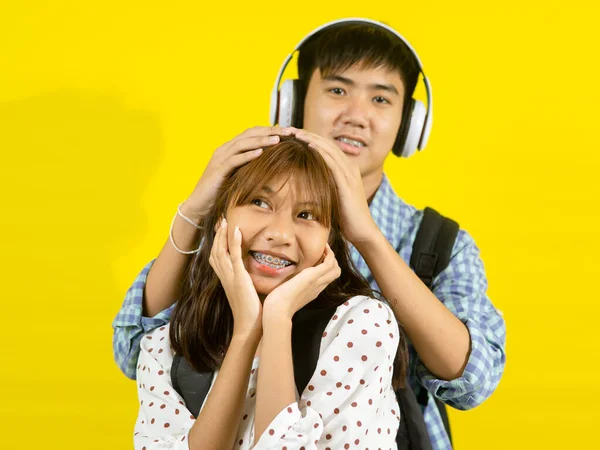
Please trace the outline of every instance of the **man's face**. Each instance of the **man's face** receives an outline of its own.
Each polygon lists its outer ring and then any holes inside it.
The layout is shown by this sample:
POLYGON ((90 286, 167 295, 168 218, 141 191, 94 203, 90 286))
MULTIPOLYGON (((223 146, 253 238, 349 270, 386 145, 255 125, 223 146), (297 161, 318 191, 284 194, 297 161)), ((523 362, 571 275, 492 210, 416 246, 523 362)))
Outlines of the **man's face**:
POLYGON ((394 144, 402 118, 402 106, 404 95, 404 86, 398 72, 383 68, 362 68, 358 64, 343 72, 323 77, 319 69, 315 70, 309 83, 305 101, 303 126, 306 130, 334 140, 349 158, 359 166, 363 178, 382 172, 384 160, 394 144))

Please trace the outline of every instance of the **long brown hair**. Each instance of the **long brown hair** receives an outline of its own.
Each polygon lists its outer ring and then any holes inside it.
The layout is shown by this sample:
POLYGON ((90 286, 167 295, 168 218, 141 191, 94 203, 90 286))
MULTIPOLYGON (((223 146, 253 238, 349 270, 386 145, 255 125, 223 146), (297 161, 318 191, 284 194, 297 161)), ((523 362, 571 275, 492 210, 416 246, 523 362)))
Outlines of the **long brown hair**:
MULTIPOLYGON (((248 204, 261 193, 262 188, 275 178, 293 182, 298 190, 308 195, 316 205, 316 211, 311 212, 321 224, 331 229, 328 242, 341 269, 341 276, 332 282, 313 302, 309 303, 310 307, 328 308, 338 306, 355 295, 376 296, 366 280, 358 273, 351 259, 347 243, 341 232, 340 211, 337 189, 331 172, 321 155, 304 142, 292 137, 288 138, 282 137, 279 143, 264 149, 262 155, 232 172, 217 193, 215 201, 203 222, 198 242, 202 242, 202 247, 189 264, 182 289, 182 297, 177 303, 171 319, 170 338, 174 351, 181 354, 198 371, 213 371, 221 365, 231 340, 233 331, 233 316, 226 296, 219 279, 208 262, 215 235, 216 224, 229 208, 248 204)), ((402 385, 406 374, 407 358, 406 345, 404 341, 398 350, 394 374, 394 385, 402 385)))

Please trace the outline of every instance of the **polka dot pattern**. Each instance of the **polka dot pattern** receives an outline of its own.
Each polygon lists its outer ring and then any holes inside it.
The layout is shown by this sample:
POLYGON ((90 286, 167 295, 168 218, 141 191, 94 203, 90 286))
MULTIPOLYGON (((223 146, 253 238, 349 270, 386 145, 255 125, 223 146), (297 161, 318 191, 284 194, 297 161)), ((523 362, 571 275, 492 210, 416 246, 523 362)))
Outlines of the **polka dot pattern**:
MULTIPOLYGON (((316 450, 358 448, 395 448, 395 437, 400 420, 399 409, 391 385, 392 370, 390 362, 394 360, 398 342, 399 331, 391 309, 384 303, 364 297, 355 297, 340 305, 322 335, 320 357, 314 374, 298 401, 284 407, 268 426, 262 436, 254 436, 256 398, 259 394, 256 390, 259 360, 255 359, 250 376, 245 405, 240 413, 240 424, 233 448, 263 450, 268 448, 316 450)), ((140 409, 134 432, 135 449, 167 446, 174 449, 188 449, 187 436, 195 420, 171 384, 170 371, 173 357, 167 325, 151 332, 142 339, 137 375, 140 409)))

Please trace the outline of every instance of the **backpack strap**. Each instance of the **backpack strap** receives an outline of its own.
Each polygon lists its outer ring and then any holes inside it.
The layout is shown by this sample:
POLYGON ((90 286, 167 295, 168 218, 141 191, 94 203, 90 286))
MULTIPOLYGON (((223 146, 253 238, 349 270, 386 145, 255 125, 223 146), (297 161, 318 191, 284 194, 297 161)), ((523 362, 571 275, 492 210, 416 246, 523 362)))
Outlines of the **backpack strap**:
POLYGON ((423 217, 413 245, 410 261, 410 265, 418 276, 429 289, 432 289, 433 280, 440 272, 446 268, 450 260, 454 243, 458 233, 459 227, 458 223, 441 215, 432 208, 426 207, 424 211, 423 217))
POLYGON ((322 310, 312 309, 306 307, 297 312, 292 319, 292 350, 295 382, 299 393, 301 395, 315 371, 319 357, 321 341, 324 330, 334 314, 338 306, 322 310))
MULTIPOLYGON (((410 261, 410 265, 426 286, 432 291, 433 279, 448 266, 459 229, 458 223, 441 215, 432 208, 426 207, 413 246, 410 261)), ((442 401, 436 398, 435 401, 451 443, 452 439, 446 406, 442 401)), ((428 392, 423 388, 418 398, 418 402, 424 407, 428 404, 428 392)))
POLYGON ((408 383, 408 378, 404 388, 400 388, 396 390, 396 396, 400 410, 400 422, 396 438, 396 442, 398 450, 432 450, 432 445, 422 411, 414 392, 408 383))
MULTIPOLYGON (((301 394, 315 371, 320 351, 320 345, 323 332, 334 313, 337 307, 324 310, 303 308, 295 315, 292 322, 292 349, 295 381, 299 393, 301 394)), ((182 355, 175 353, 171 368, 171 380, 173 387, 184 400, 186 406, 195 417, 197 417, 210 389, 215 372, 209 370, 198 372, 190 365, 182 355)))
POLYGON ((183 399, 186 406, 193 416, 197 417, 211 387, 214 372, 208 370, 200 372, 193 368, 181 354, 175 354, 171 368, 171 381, 174 389, 183 399))

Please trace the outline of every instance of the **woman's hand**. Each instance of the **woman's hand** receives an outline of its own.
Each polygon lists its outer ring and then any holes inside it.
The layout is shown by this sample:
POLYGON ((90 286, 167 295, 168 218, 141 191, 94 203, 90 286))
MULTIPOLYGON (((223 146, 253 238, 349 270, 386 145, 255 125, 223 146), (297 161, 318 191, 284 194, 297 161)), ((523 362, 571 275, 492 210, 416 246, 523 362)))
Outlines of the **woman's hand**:
POLYGON ((198 223, 202 220, 212 206, 218 190, 228 175, 232 170, 249 162, 260 155, 263 147, 274 145, 279 141, 279 137, 291 135, 295 130, 294 128, 262 127, 256 126, 245 131, 216 149, 194 190, 182 206, 182 212, 198 223))
POLYGON ((231 238, 228 238, 228 225, 226 219, 223 219, 216 233, 209 260, 210 264, 220 280, 225 292, 233 314, 234 322, 234 328, 233 335, 247 335, 251 333, 262 333, 262 306, 249 274, 243 264, 241 247, 242 239, 241 230, 236 226, 231 238))
POLYGON ((310 302, 314 300, 329 284, 340 276, 341 270, 330 247, 326 244, 323 261, 319 264, 305 269, 288 281, 274 289, 266 298, 263 305, 263 320, 280 319, 291 319, 295 313, 310 302))

